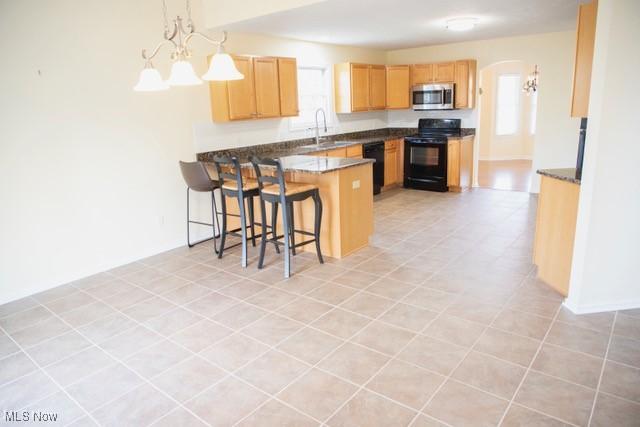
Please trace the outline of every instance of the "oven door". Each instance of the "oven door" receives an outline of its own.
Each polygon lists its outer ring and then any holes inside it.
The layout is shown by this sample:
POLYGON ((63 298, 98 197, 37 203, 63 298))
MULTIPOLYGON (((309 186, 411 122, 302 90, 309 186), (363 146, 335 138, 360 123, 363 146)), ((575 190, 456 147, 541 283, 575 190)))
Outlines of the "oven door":
POLYGON ((422 142, 405 140, 405 167, 404 186, 408 188, 412 188, 436 191, 448 191, 447 182, 447 141, 442 141, 422 142))
POLYGON ((415 86, 412 91, 413 109, 416 110, 426 110, 449 109, 453 109, 453 89, 452 85, 423 85, 419 86, 415 86))

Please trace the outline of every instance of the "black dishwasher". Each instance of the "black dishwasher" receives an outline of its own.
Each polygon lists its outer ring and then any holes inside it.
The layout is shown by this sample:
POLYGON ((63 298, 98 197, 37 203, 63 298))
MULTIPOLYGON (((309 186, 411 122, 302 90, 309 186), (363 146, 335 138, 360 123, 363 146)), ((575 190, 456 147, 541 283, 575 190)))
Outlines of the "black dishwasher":
POLYGON ((375 159, 375 163, 373 165, 373 195, 379 194, 384 183, 384 166, 385 146, 384 141, 367 143, 363 144, 363 154, 364 158, 368 158, 375 159))

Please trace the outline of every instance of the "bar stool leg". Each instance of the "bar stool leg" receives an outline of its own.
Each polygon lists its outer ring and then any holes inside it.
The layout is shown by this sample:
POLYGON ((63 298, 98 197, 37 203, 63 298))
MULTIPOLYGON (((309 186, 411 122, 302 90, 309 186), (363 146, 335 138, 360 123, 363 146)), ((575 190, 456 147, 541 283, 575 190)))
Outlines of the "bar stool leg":
POLYGON ((282 216, 284 235, 284 278, 290 278, 290 240, 289 235, 290 229, 288 221, 288 211, 286 203, 283 203, 282 216))
POLYGON ((251 233, 252 246, 255 247, 256 245, 255 234, 254 207, 253 196, 252 196, 248 198, 247 199, 248 209, 250 225, 251 233))
POLYGON ((218 259, 222 258, 227 234, 227 220, 226 201, 226 197, 224 193, 221 193, 221 197, 222 219, 222 224, 221 237, 220 248, 218 252, 218 259))
POLYGON ((264 258, 267 241, 267 230, 266 215, 265 202, 260 197, 259 201, 260 203, 260 207, 262 222, 262 228, 260 244, 259 260, 258 265, 258 269, 262 269, 263 267, 264 258))
POLYGON ((318 260, 322 264, 324 263, 321 251, 320 242, 320 233, 322 218, 322 212, 323 208, 321 199, 317 190, 313 194, 314 206, 315 204, 314 233, 315 243, 318 260))
POLYGON ((190 239, 190 190, 188 186, 187 188, 187 199, 186 197, 187 203, 186 202, 187 208, 187 239, 188 247, 190 248, 195 246, 191 244, 190 239))
POLYGON ((211 192, 212 204, 212 225, 213 239, 214 253, 218 254, 218 251, 216 243, 216 232, 215 227, 217 220, 217 211, 215 202, 215 198, 214 191, 211 192))
POLYGON ((276 250, 277 253, 280 254, 279 245, 278 247, 277 240, 277 220, 278 204, 277 202, 273 202, 271 203, 272 209, 271 215, 272 233, 272 239, 273 239, 276 250))
POLYGON ((241 265, 243 268, 247 268, 247 241, 246 218, 244 202, 244 198, 241 196, 240 192, 238 195, 238 200, 240 221, 241 235, 242 240, 241 244, 242 248, 241 265))
POLYGON ((295 230, 294 219, 293 202, 289 202, 287 205, 287 208, 290 226, 291 243, 292 253, 295 257, 296 254, 295 241, 295 230))

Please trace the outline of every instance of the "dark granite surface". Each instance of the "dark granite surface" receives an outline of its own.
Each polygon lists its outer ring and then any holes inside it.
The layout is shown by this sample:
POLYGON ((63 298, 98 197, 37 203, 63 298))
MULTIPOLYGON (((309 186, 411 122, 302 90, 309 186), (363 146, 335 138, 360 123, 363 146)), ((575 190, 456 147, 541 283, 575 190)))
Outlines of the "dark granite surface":
MULTIPOLYGON (((321 145, 316 147, 314 138, 309 138, 257 145, 199 153, 197 155, 198 161, 212 161, 215 155, 221 155, 236 156, 241 163, 247 163, 251 155, 276 158, 292 155, 301 155, 359 144, 400 138, 417 133, 417 128, 383 128, 378 129, 324 136, 321 140, 321 145), (329 144, 332 142, 339 142, 339 144, 329 144)), ((462 136, 475 135, 475 128, 462 128, 462 136)))
POLYGON ((575 177, 576 169, 574 168, 557 168, 555 169, 543 169, 537 170, 538 174, 561 180, 577 184, 581 184, 581 181, 575 177))
MULTIPOLYGON (((342 158, 326 157, 299 155, 293 155, 291 156, 281 157, 280 160, 282 167, 285 172, 296 172, 320 174, 375 162, 375 159, 349 158, 342 158)), ((252 165, 244 163, 241 167, 249 167, 252 165)))

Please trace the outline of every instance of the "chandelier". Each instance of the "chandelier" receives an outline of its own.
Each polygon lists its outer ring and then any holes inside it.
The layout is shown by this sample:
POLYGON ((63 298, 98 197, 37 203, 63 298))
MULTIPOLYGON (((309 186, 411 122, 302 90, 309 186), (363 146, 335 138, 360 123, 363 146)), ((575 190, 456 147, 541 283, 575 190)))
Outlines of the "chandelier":
POLYGON ((538 88, 538 79, 539 75, 538 66, 535 64, 533 73, 529 74, 527 79, 523 86, 522 91, 526 93, 528 96, 533 93, 537 92, 538 88))
POLYGON ((166 0, 163 0, 164 32, 164 40, 158 44, 151 54, 147 53, 146 49, 142 49, 142 57, 145 61, 144 69, 140 73, 138 82, 134 88, 135 91, 156 91, 165 90, 172 86, 189 86, 202 84, 202 80, 213 81, 239 80, 245 77, 238 71, 230 55, 225 53, 223 45, 228 37, 224 31, 220 40, 214 40, 203 34, 196 31, 191 16, 190 0, 186 0, 186 10, 187 14, 186 29, 180 16, 173 20, 173 26, 171 30, 168 23, 166 0), (188 60, 191 56, 191 51, 188 47, 190 40, 196 36, 205 40, 212 44, 217 46, 217 51, 211 59, 208 70, 200 79, 196 74, 191 64, 188 60), (163 47, 168 45, 173 49, 171 55, 172 65, 168 80, 163 80, 159 72, 153 65, 151 61, 163 47))

